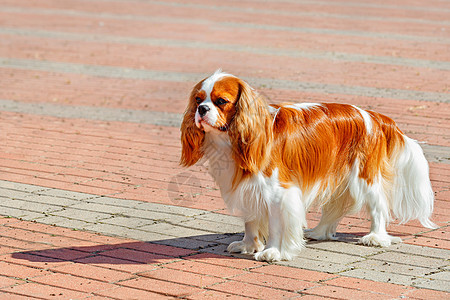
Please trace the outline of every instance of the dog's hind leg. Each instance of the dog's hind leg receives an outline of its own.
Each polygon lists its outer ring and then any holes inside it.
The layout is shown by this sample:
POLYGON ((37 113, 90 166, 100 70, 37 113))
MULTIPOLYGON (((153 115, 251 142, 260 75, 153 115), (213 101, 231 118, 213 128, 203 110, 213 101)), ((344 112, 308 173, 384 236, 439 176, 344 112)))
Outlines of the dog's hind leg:
POLYGON ((322 215, 319 224, 314 228, 309 230, 305 230, 305 237, 316 240, 333 240, 337 239, 335 236, 337 226, 339 222, 349 209, 353 205, 354 201, 351 197, 348 191, 346 191, 338 196, 335 196, 322 207, 322 215))
POLYGON ((371 217, 371 229, 369 234, 363 237, 358 241, 362 244, 370 246, 377 246, 386 247, 392 244, 401 242, 400 238, 389 235, 386 230, 386 226, 390 219, 389 208, 385 193, 380 182, 375 182, 369 185, 365 182, 360 184, 364 187, 362 187, 365 191, 365 201, 369 213, 371 217))
POLYGON ((335 235, 337 226, 339 222, 343 215, 338 211, 337 211, 330 205, 325 205, 322 209, 322 215, 319 224, 315 227, 309 230, 305 230, 305 237, 316 240, 334 240, 336 239, 335 235))

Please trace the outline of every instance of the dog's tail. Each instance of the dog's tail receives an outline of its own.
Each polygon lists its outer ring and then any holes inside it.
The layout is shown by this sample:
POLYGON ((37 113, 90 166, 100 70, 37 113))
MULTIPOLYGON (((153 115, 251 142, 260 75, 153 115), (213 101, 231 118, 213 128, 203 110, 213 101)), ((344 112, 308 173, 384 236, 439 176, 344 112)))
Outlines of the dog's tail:
POLYGON ((434 194, 430 183, 428 162, 425 158, 423 151, 418 142, 400 133, 404 141, 404 145, 400 154, 396 158, 394 164, 395 173, 394 176, 391 203, 391 209, 395 216, 403 223, 413 219, 418 219, 424 227, 433 228, 437 227, 430 219, 433 210, 434 194))

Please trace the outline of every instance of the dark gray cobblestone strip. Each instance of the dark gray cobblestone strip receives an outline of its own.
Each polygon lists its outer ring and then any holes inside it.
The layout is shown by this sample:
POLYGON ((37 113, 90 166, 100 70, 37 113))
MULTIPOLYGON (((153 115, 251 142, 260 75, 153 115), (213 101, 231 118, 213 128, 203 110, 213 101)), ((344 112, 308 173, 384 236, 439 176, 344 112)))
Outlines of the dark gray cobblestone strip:
POLYGON ((369 55, 353 53, 314 51, 305 51, 290 49, 284 49, 264 47, 255 47, 251 46, 225 43, 227 44, 222 44, 210 42, 149 38, 109 35, 104 34, 102 35, 83 33, 63 32, 42 30, 27 28, 14 28, 0 27, 0 34, 34 37, 50 38, 77 41, 83 41, 113 43, 152 46, 158 46, 199 49, 205 49, 263 55, 324 60, 351 62, 358 62, 389 65, 406 66, 420 68, 429 68, 441 70, 450 70, 450 62, 444 61, 427 60, 398 57, 369 55))
POLYGON ((368 38, 388 39, 395 40, 404 40, 422 42, 428 42, 446 44, 450 44, 450 38, 434 36, 427 36, 415 35, 399 34, 387 32, 375 32, 355 30, 344 30, 321 28, 286 26, 238 22, 214 21, 198 18, 160 17, 126 14, 103 13, 82 11, 77 11, 65 9, 26 8, 20 7, 4 6, 0 8, 0 12, 11 13, 32 13, 51 16, 53 15, 73 17, 94 17, 100 19, 126 20, 178 24, 194 24, 222 26, 228 28, 233 28, 240 29, 244 28, 260 30, 292 32, 335 35, 344 36, 352 36, 368 38))
MULTIPOLYGON (((443 8, 438 8, 431 6, 411 6, 413 5, 404 6, 392 4, 376 3, 367 3, 352 1, 345 2, 329 1, 305 0, 285 0, 282 2, 289 2, 299 4, 309 4, 321 6, 324 5, 332 6, 351 7, 378 8, 376 9, 398 9, 404 11, 418 11, 441 12, 450 12, 450 10, 443 8)), ((141 2, 152 3, 169 6, 184 7, 205 8, 221 10, 237 11, 242 10, 249 12, 256 12, 276 14, 301 15, 322 15, 321 13, 315 12, 295 12, 276 10, 267 10, 259 8, 245 8, 226 6, 220 6, 200 4, 166 2, 154 0, 134 0, 141 2)), ((109 2, 117 2, 117 0, 96 0, 94 1, 109 2)), ((352 18, 364 17, 366 16, 361 16, 351 15, 352 18)), ((277 2, 280 0, 269 0, 265 2, 277 2)), ((333 16, 347 16, 340 14, 331 14, 333 16)), ((251 0, 247 2, 259 2, 259 0, 251 0)), ((391 18, 393 20, 404 19, 402 18, 391 18)), ((383 18, 383 20, 390 19, 390 18, 383 18)), ((330 14, 324 14, 325 16, 329 16, 330 14)))
POLYGON ((71 106, 48 103, 28 103, 11 100, 0 99, 0 111, 4 111, 40 115, 51 116, 61 118, 67 118, 84 119, 104 121, 109 121, 126 122, 148 124, 163 126, 180 127, 181 123, 181 114, 165 112, 148 111, 127 109, 101 107, 83 106, 71 106))
MULTIPOLYGON (((109 78, 115 78, 166 81, 173 82, 196 82, 211 74, 205 73, 168 72, 109 66, 105 66, 35 60, 7 58, 0 58, 0 68, 6 68, 75 74, 81 74, 109 78)), ((429 92, 397 89, 369 87, 365 86, 351 86, 336 84, 330 84, 266 78, 252 77, 247 77, 243 76, 242 79, 248 81, 256 88, 280 89, 331 94, 343 94, 360 96, 388 98, 393 99, 425 101, 450 103, 450 93, 429 92)))

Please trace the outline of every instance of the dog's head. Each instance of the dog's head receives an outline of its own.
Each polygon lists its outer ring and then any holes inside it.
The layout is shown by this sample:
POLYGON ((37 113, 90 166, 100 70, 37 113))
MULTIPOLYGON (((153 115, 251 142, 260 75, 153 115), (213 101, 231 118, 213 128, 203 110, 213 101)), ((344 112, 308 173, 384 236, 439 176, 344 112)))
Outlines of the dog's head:
POLYGON ((271 144, 272 135, 271 130, 271 118, 266 101, 252 88, 243 80, 219 70, 209 77, 199 82, 192 90, 181 128, 183 149, 180 163, 185 166, 191 166, 200 159, 204 152, 203 145, 205 133, 227 133, 233 148, 233 157, 239 167, 252 173, 258 171, 267 155, 267 151, 271 144))

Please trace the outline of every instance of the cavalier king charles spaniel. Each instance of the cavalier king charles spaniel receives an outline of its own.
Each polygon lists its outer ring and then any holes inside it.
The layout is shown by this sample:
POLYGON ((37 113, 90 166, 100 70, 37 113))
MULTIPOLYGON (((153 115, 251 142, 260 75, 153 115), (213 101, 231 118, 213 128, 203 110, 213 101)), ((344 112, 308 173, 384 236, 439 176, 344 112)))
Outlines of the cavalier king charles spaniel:
POLYGON ((403 134, 392 119, 375 112, 361 109, 353 105, 324 103, 295 103, 269 104, 251 87, 241 79, 218 70, 211 76, 201 81, 193 88, 181 127, 182 154, 180 164, 187 167, 193 165, 201 159, 209 162, 209 172, 219 187, 223 198, 231 212, 243 217, 245 224, 244 240, 232 242, 228 247, 229 252, 254 254, 255 260, 266 261, 291 260, 305 245, 303 228, 306 228, 306 213, 312 204, 322 209, 322 218, 315 228, 305 231, 306 237, 317 240, 335 239, 336 228, 341 218, 348 213, 354 213, 365 207, 371 217, 370 233, 362 237, 359 242, 366 245, 385 247, 402 240, 387 233, 386 226, 391 218, 391 211, 402 223, 417 218, 424 227, 436 228, 430 219, 432 213, 434 195, 430 184, 428 164, 418 143, 403 134))

